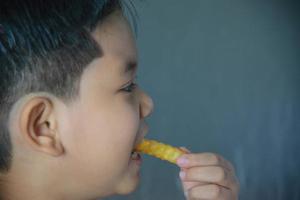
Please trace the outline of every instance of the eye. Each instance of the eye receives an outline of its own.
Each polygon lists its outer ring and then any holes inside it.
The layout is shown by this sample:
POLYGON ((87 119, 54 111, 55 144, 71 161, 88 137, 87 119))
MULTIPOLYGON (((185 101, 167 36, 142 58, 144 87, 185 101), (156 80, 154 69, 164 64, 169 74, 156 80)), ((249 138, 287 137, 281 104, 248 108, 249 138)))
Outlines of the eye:
POLYGON ((133 91, 137 86, 137 84, 132 82, 131 84, 122 89, 124 91, 129 93, 133 92, 133 91))
MULTIPOLYGON (((122 91, 124 91, 128 93, 131 93, 132 92, 137 88, 138 84, 134 82, 131 82, 131 83, 122 89, 122 91)), ((134 78, 137 79, 137 77, 134 78)))

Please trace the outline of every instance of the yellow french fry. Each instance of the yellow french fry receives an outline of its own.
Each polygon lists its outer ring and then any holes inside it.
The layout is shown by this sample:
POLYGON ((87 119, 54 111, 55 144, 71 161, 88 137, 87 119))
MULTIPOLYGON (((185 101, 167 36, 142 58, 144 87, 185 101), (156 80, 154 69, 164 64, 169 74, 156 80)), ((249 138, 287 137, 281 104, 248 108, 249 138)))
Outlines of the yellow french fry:
POLYGON ((153 156, 163 160, 169 161, 170 162, 176 164, 176 162, 177 158, 186 153, 186 152, 178 148, 165 144, 159 142, 154 140, 144 139, 143 140, 135 149, 135 151, 153 156))

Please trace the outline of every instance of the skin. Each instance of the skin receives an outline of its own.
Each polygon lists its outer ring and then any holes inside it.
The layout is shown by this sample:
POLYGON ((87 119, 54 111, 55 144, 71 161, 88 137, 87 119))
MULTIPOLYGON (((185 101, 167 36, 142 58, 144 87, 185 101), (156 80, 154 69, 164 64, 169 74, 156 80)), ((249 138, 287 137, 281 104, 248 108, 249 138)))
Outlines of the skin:
POLYGON ((138 142, 144 137, 148 130, 145 118, 150 115, 153 109, 152 99, 140 88, 136 87, 132 92, 128 92, 128 86, 135 80, 136 70, 125 73, 127 63, 137 63, 137 50, 133 34, 128 23, 120 12, 115 12, 99 25, 92 34, 94 38, 101 47, 104 55, 99 58, 95 58, 84 71, 80 81, 79 96, 72 102, 67 104, 51 95, 42 93, 28 95, 19 100, 14 107, 10 116, 10 128, 15 149, 12 170, 6 179, 5 194, 15 200, 21 199, 66 200, 81 200, 94 199, 109 196, 113 194, 128 194, 136 188, 139 182, 139 174, 140 166, 130 159, 131 152, 138 142))
POLYGON ((187 200, 238 200, 239 185, 232 164, 221 156, 217 154, 211 153, 192 153, 184 147, 180 148, 188 153, 183 155, 177 159, 177 164, 180 168, 180 172, 179 174, 181 181, 184 193, 187 200))
MULTIPOLYGON (((128 87, 135 79, 136 69, 130 73, 124 73, 127 63, 137 63, 137 51, 135 41, 130 26, 120 12, 114 12, 91 34, 101 47, 104 54, 101 58, 95 58, 84 71, 80 80, 79 95, 75 100, 67 104, 49 93, 38 93, 30 94, 20 99, 14 106, 10 114, 9 124, 14 150, 13 164, 9 174, 0 178, 6 183, 0 188, 6 199, 21 200, 33 199, 54 200, 86 200, 97 199, 117 194, 129 194, 135 190, 139 182, 139 174, 140 166, 130 159, 131 151, 145 136, 148 131, 148 127, 144 120, 152 113, 153 105, 152 100, 141 88, 137 87, 128 93, 128 87)), ((182 179, 183 189, 187 192, 187 200, 202 199, 234 199, 237 195, 237 184, 234 179, 234 171, 226 165, 228 161, 214 160, 204 154, 190 154, 184 155, 188 161, 183 165, 178 159, 178 164, 187 175, 182 179), (218 166, 220 171, 227 169, 226 176, 216 176, 212 166, 218 166), (230 188, 223 191, 223 187, 217 192, 208 186, 213 185, 219 188, 219 184, 230 188)))

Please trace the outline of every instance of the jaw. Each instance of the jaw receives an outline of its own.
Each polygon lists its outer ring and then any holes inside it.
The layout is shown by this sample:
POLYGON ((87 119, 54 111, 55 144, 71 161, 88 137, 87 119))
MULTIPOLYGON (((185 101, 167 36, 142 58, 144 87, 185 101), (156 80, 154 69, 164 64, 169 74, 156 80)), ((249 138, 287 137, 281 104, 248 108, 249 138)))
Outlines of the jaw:
POLYGON ((136 170, 135 168, 135 170, 129 169, 129 170, 128 174, 125 175, 123 179, 119 184, 116 189, 116 194, 121 195, 125 195, 129 194, 133 192, 137 189, 140 179, 139 171, 138 173, 136 170))
POLYGON ((122 176, 120 179, 118 184, 116 188, 116 194, 121 195, 126 195, 131 193, 135 191, 137 188, 139 184, 140 180, 140 171, 141 165, 136 163, 138 162, 134 160, 133 160, 131 156, 129 156, 128 159, 129 159, 127 167, 124 171, 122 176))

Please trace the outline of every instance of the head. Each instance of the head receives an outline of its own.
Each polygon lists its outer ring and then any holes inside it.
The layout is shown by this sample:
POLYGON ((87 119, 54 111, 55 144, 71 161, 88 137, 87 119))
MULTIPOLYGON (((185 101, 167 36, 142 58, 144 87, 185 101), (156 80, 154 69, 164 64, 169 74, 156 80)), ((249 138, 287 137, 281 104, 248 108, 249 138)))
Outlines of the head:
POLYGON ((151 98, 135 83, 138 58, 134 37, 128 21, 124 16, 122 2, 117 0, 51 1, 28 0, 16 1, 10 0, 7 4, 1 5, 0 16, 0 114, 0 177, 2 194, 16 200, 20 194, 22 199, 31 198, 33 193, 41 199, 94 199, 116 194, 128 194, 136 188, 139 180, 139 166, 129 158, 134 147, 145 135, 148 129, 144 119, 152 113, 153 105, 151 98))

